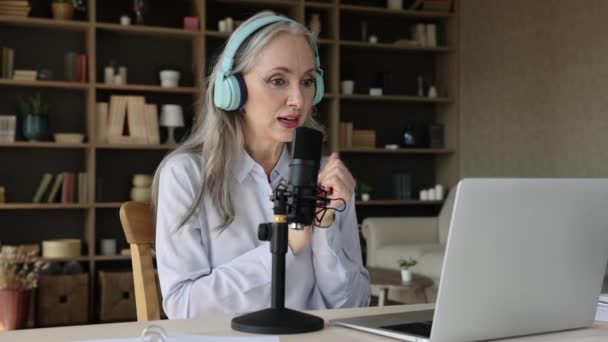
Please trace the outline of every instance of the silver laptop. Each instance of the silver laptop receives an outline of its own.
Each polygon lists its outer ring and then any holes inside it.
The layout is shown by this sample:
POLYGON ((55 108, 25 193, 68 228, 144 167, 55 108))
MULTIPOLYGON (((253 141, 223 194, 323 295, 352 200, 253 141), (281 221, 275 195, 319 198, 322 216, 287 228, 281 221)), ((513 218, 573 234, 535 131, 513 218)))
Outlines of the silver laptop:
POLYGON ((458 183, 437 299, 434 311, 401 313, 334 320, 334 324, 379 334, 407 341, 472 341, 502 338, 586 327, 592 324, 608 258, 608 179, 465 179, 458 183))

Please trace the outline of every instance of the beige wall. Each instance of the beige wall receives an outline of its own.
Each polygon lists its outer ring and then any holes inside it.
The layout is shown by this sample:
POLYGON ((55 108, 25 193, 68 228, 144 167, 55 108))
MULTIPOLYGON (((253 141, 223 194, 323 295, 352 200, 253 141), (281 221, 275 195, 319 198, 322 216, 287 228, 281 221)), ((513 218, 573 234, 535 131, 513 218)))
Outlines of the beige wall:
POLYGON ((461 0, 461 59, 461 176, 608 176, 608 0, 461 0))

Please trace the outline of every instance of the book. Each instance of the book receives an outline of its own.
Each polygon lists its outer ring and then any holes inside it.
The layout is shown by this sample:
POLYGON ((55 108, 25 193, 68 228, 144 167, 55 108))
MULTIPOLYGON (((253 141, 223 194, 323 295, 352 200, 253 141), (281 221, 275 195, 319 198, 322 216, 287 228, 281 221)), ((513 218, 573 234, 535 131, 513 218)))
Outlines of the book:
POLYGON ((124 127, 127 105, 127 96, 120 96, 114 95, 110 97, 108 120, 107 141, 109 143, 120 143, 124 127))
POLYGON ((148 144, 160 144, 160 137, 159 130, 158 117, 157 106, 153 104, 145 104, 145 115, 146 133, 148 140, 148 144))
POLYGON ((77 57, 78 62, 77 65, 78 66, 77 75, 78 81, 82 83, 85 83, 87 78, 87 56, 84 54, 79 54, 77 57))
POLYGON ((42 178, 38 186, 32 201, 34 203, 40 203, 42 198, 44 194, 47 190, 52 180, 53 176, 51 173, 45 173, 42 177, 42 178))
POLYGON ((108 123, 108 102, 96 102, 96 143, 107 143, 108 123))
POLYGON ((127 117, 129 136, 132 137, 138 137, 145 138, 146 142, 147 140, 145 116, 145 98, 141 96, 129 96, 127 99, 127 117))
POLYGON ((61 195, 60 202, 63 203, 71 203, 70 198, 70 189, 72 185, 73 179, 73 174, 70 172, 63 172, 63 180, 61 190, 61 195))
POLYGON ((55 198, 56 198, 63 179, 63 174, 59 173, 61 174, 57 174, 47 200, 48 203, 52 203, 55 202, 55 198))

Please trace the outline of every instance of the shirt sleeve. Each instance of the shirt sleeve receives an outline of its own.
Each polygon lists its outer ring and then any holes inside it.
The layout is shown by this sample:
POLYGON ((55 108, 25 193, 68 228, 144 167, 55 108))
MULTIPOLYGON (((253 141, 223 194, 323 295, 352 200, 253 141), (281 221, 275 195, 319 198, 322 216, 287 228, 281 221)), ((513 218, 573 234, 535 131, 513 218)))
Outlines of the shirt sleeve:
POLYGON ((363 265, 362 260, 361 250, 353 196, 343 212, 337 212, 334 221, 329 228, 314 228, 311 245, 313 252, 313 265, 318 287, 327 308, 356 307, 368 306, 370 299, 370 283, 369 274, 363 265))
POLYGON ((232 314, 258 310, 268 306, 268 300, 270 296, 271 264, 271 256, 268 242, 243 254, 229 262, 212 269, 208 254, 208 241, 204 241, 200 218, 203 214, 202 204, 191 218, 177 231, 174 227, 187 211, 194 199, 200 182, 200 168, 194 159, 187 156, 178 156, 167 162, 160 172, 157 214, 156 255, 164 309, 169 318, 191 318, 205 315, 232 314))

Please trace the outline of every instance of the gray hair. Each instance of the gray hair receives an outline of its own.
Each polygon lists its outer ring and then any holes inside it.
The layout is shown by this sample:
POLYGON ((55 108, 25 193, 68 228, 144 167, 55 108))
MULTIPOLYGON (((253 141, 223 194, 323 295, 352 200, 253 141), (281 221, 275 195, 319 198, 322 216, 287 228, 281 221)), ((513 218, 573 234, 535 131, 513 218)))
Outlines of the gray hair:
MULTIPOLYGON (((191 154, 200 155, 202 164, 201 173, 201 185, 189 209, 175 226, 175 230, 181 228, 195 212, 202 202, 205 195, 209 196, 214 203, 218 203, 223 213, 223 222, 217 228, 221 231, 233 222, 235 216, 235 212, 230 193, 229 178, 231 174, 230 169, 237 167, 244 151, 245 142, 242 123, 243 117, 236 111, 226 111, 216 107, 213 100, 214 96, 214 81, 221 70, 221 63, 226 49, 216 58, 215 65, 211 74, 205 81, 206 85, 206 93, 196 117, 190 134, 178 147, 164 158, 155 172, 152 188, 153 207, 157 209, 160 172, 167 160, 176 155, 183 154, 191 154)), ((257 58, 266 45, 281 33, 301 34, 306 37, 314 51, 316 44, 313 34, 301 24, 285 22, 277 22, 264 27, 252 34, 241 46, 235 55, 233 73, 243 73, 247 71, 257 62, 257 58)), ((270 11, 263 11, 250 18, 237 28, 228 41, 226 46, 230 44, 238 32, 252 21, 264 17, 277 14, 270 11)), ((303 126, 315 128, 323 131, 323 128, 310 112, 303 126)))

